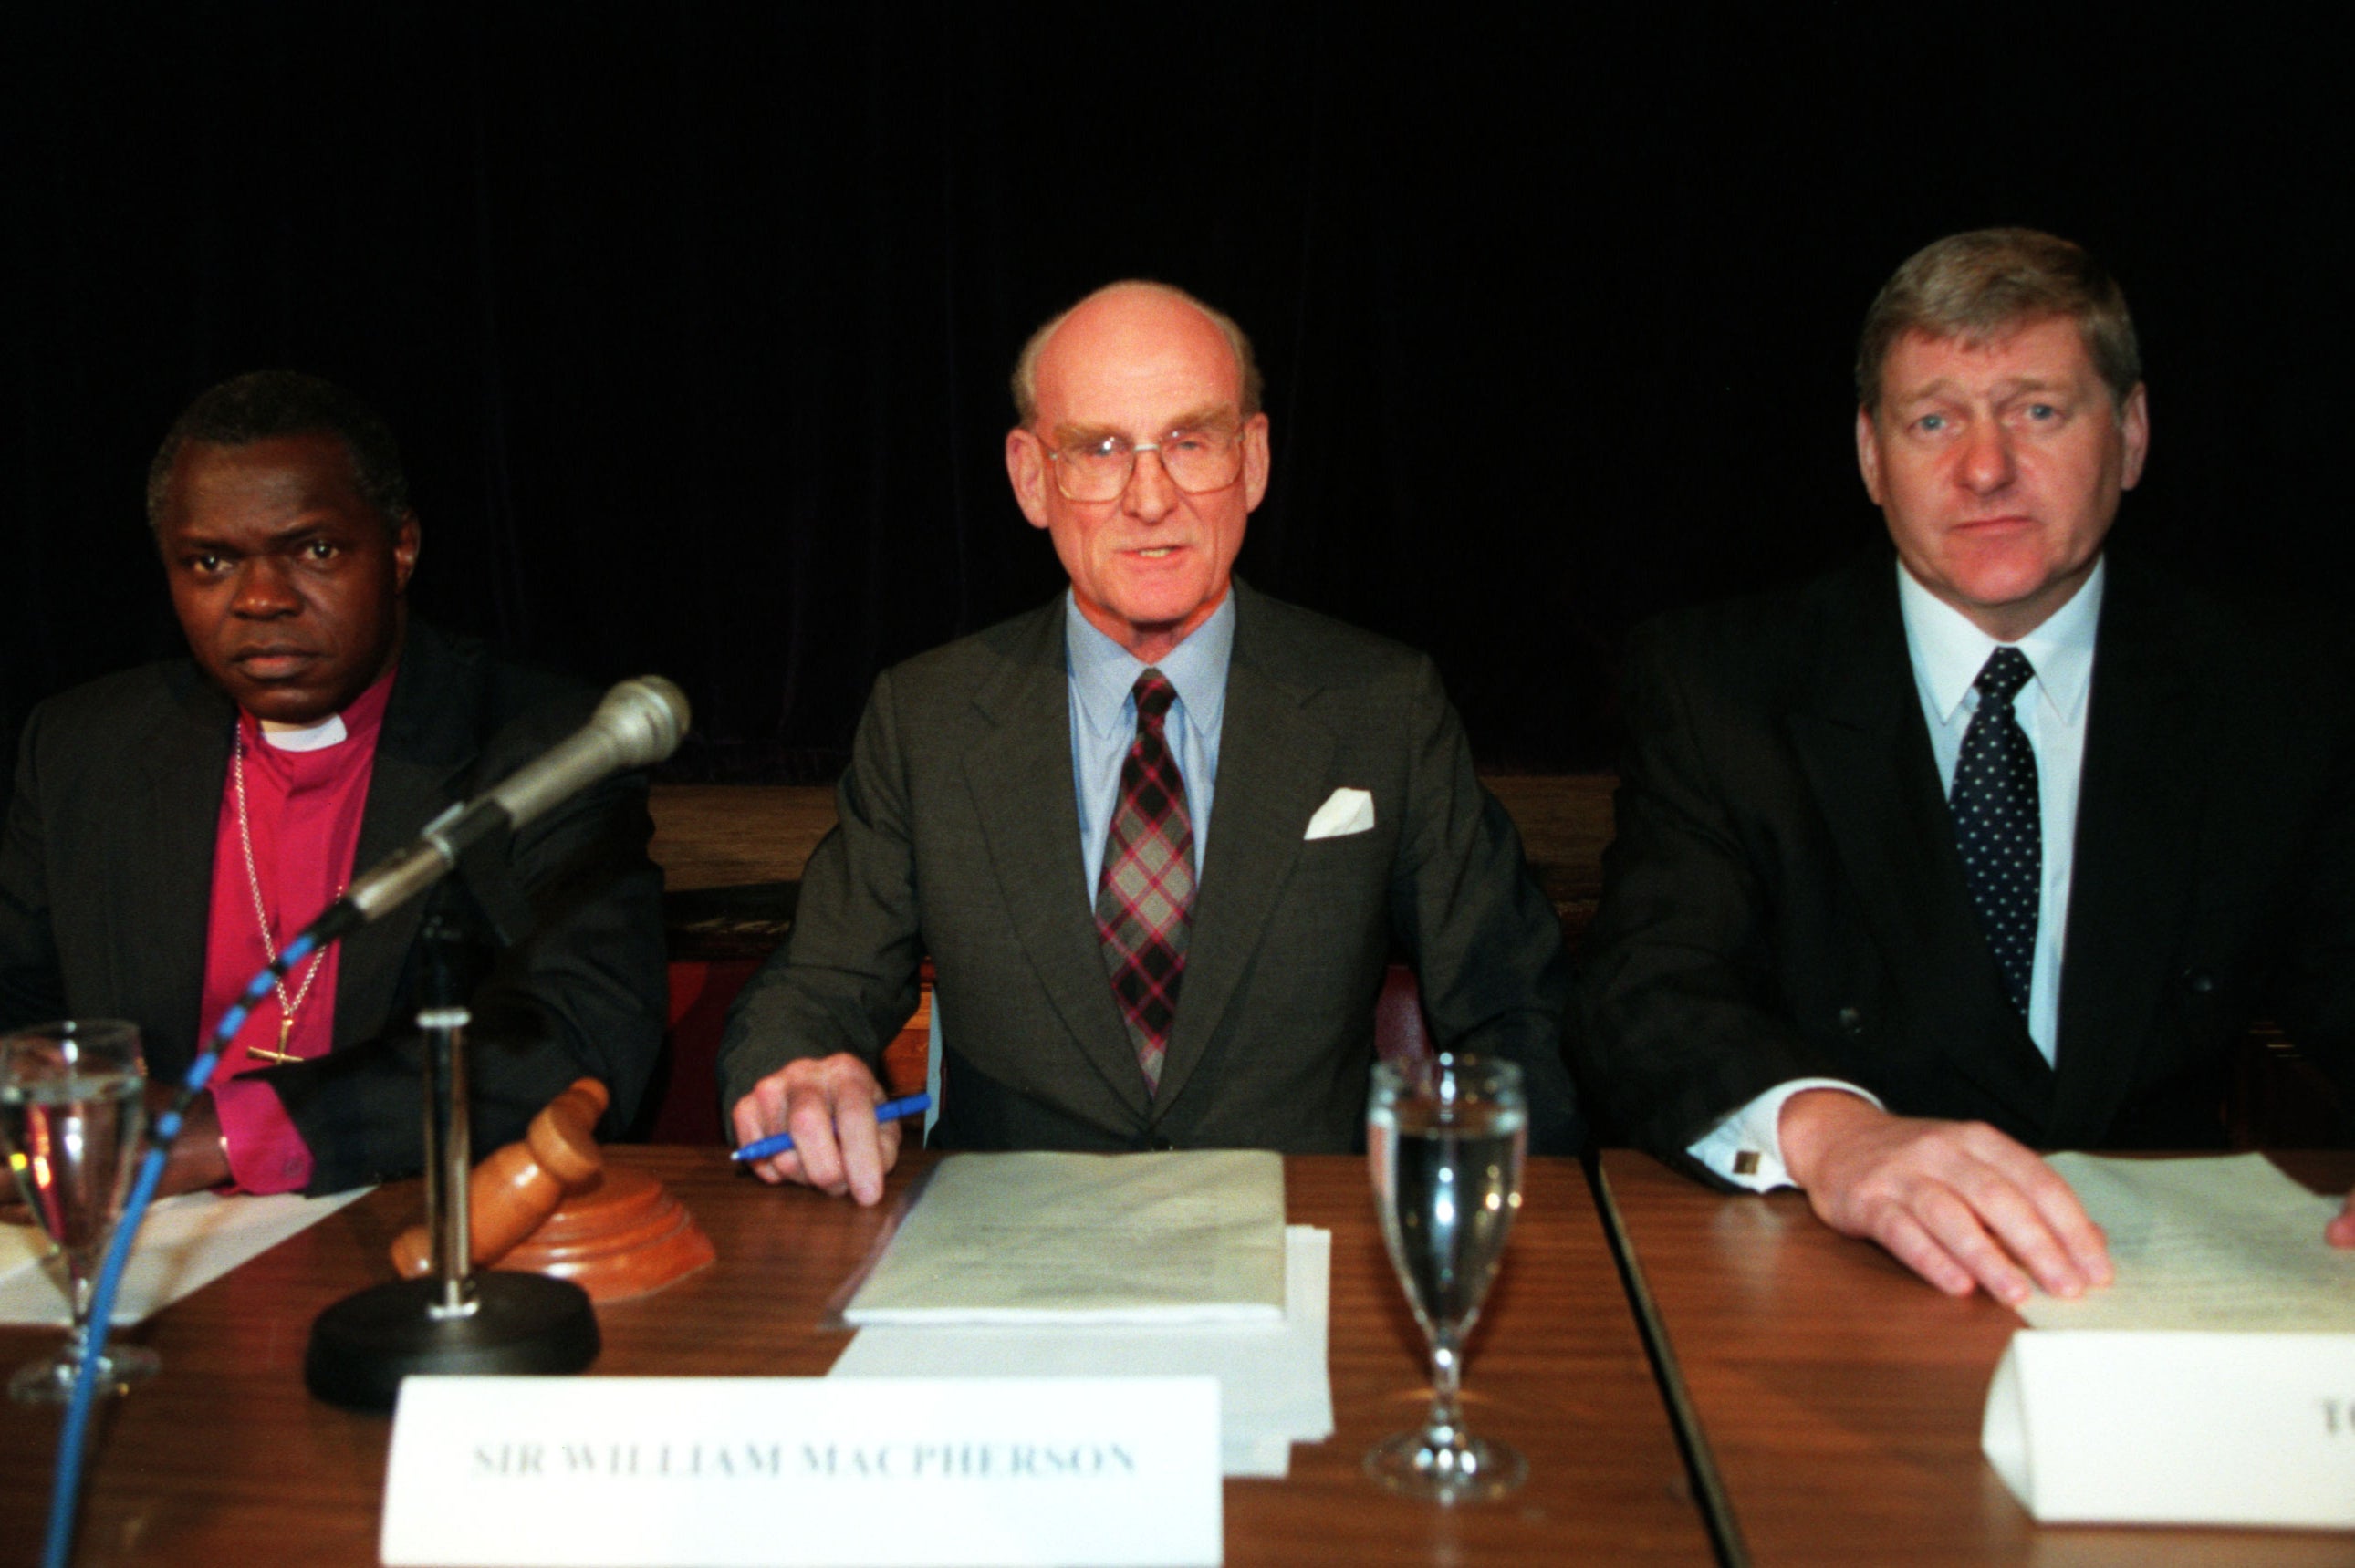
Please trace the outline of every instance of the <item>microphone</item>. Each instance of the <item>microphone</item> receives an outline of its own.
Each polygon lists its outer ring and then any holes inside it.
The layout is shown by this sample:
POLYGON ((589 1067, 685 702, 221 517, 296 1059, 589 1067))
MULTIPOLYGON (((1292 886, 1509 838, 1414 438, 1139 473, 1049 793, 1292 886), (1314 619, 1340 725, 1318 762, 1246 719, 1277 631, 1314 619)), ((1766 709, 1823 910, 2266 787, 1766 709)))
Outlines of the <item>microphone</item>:
POLYGON ((455 803, 422 829, 414 842, 362 874, 307 929, 319 944, 336 939, 395 909, 449 873, 471 846, 499 831, 519 828, 579 791, 619 771, 660 763, 677 748, 689 724, 689 706, 680 688, 661 676, 647 675, 613 686, 582 727, 471 802, 455 803))

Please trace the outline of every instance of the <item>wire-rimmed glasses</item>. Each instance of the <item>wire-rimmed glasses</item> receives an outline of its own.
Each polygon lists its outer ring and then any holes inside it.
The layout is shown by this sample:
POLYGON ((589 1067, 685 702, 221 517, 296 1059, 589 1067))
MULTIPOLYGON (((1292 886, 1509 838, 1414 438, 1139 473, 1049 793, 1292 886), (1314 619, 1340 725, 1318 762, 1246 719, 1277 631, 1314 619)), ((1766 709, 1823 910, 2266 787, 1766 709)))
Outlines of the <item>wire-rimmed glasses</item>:
POLYGON ((1139 453, 1154 452, 1175 488, 1188 493, 1208 493, 1231 486, 1242 475, 1244 434, 1238 429, 1221 425, 1174 429, 1156 441, 1135 443, 1115 433, 1047 448, 1059 490, 1069 500, 1097 503, 1117 499, 1130 483, 1139 453))

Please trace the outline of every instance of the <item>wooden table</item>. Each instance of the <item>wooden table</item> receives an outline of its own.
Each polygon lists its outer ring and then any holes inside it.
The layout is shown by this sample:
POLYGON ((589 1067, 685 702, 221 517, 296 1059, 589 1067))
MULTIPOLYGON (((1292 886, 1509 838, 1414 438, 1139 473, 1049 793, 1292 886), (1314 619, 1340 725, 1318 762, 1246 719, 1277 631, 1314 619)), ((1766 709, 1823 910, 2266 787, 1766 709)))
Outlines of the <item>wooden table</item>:
MULTIPOLYGON (((1647 1316, 1709 1505, 1732 1563, 1807 1565, 1973 1563, 2270 1565, 2355 1563, 2355 1540, 2345 1533, 2036 1526, 1981 1456, 1978 1437, 1988 1383, 2019 1318, 1982 1295, 1955 1301, 1923 1285, 1874 1245, 1839 1236, 1817 1221, 1801 1195, 1722 1196, 1638 1153, 1612 1150, 1601 1156, 1602 1187, 1634 1260, 1639 1310, 1647 1316)), ((2321 1190, 2343 1192, 2355 1173, 2355 1154, 2282 1158, 2281 1163, 2321 1190)))
MULTIPOLYGON (((1709 1563, 1711 1550, 1585 1182, 1574 1161, 1533 1160, 1512 1249, 1468 1362, 1469 1418, 1529 1456, 1531 1482, 1505 1502, 1449 1510, 1388 1498, 1362 1477, 1359 1457, 1379 1437, 1420 1420, 1423 1399, 1423 1348, 1374 1229, 1362 1160, 1323 1156, 1286 1160, 1289 1217, 1333 1230, 1330 1362, 1337 1437, 1295 1452, 1287 1481, 1231 1480, 1224 1489, 1229 1563, 1709 1563)), ((302 1389, 299 1367, 312 1319, 335 1298, 389 1275, 384 1250, 421 1202, 414 1182, 379 1191, 174 1307, 133 1334, 164 1355, 161 1378, 113 1404, 99 1440, 76 1560, 80 1563, 374 1564, 389 1424, 314 1403, 302 1389)), ((616 1148, 610 1157, 653 1171, 691 1208, 718 1247, 720 1262, 654 1298, 602 1308, 601 1374, 814 1375, 826 1372, 848 1338, 816 1327, 826 1304, 876 1238, 882 1213, 799 1190, 771 1190, 730 1171, 718 1151, 616 1148)), ((58 1422, 53 1414, 0 1404, 0 1542, 30 1559, 44 1513, 58 1422)), ((12 1366, 55 1342, 53 1333, 0 1330, 0 1362, 12 1366)), ((922 1155, 893 1174, 893 1192, 904 1187, 922 1155)))

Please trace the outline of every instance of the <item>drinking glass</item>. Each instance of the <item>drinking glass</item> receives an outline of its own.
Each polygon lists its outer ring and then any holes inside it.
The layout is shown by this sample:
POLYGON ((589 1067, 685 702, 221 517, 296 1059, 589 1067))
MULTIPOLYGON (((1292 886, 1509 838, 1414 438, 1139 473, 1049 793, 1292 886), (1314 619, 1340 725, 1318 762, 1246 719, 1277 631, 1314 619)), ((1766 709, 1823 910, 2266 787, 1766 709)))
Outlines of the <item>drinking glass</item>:
MULTIPOLYGON (((9 1384, 11 1396, 20 1403, 62 1403, 71 1395, 86 1339, 96 1277, 129 1186, 145 1119, 144 1066, 136 1026, 121 1021, 91 1020, 42 1024, 0 1035, 0 1149, 14 1173, 19 1192, 62 1260, 74 1327, 56 1356, 21 1367, 9 1384)), ((96 1369, 108 1392, 118 1392, 156 1371, 157 1356, 144 1347, 118 1344, 110 1346, 96 1369)))
POLYGON ((1387 1246, 1411 1305, 1432 1346, 1433 1400, 1423 1427, 1389 1437, 1366 1456, 1367 1472, 1389 1490, 1447 1502, 1498 1497, 1522 1484, 1527 1462, 1511 1447, 1465 1432, 1459 1404, 1462 1349, 1499 1263, 1519 1201, 1528 1117, 1519 1068, 1515 1064, 1469 1055, 1442 1054, 1414 1062, 1376 1065, 1368 1114, 1369 1160, 1376 1208, 1387 1246))

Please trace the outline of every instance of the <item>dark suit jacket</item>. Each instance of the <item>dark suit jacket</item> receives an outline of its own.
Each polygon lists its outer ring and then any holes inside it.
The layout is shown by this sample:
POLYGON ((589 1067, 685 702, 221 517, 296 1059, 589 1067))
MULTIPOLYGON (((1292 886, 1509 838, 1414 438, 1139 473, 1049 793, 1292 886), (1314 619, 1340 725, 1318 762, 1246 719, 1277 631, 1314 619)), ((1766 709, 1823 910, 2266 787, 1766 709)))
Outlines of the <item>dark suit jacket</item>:
POLYGON ((721 1053, 729 1104, 787 1060, 851 1051, 873 1063, 914 1005, 919 959, 932 956, 944 1052, 943 1106, 934 1141, 950 1147, 1103 1150, 1223 1146, 1328 1152, 1361 1147, 1375 999, 1393 941, 1413 958, 1437 1042, 1515 1058, 1528 1073, 1533 1149, 1574 1147, 1578 1127, 1559 1041, 1570 985, 1556 916, 1529 874, 1512 822, 1476 780, 1459 723, 1428 660, 1383 640, 1255 594, 1240 584, 1216 792, 1176 1022, 1158 1095, 1149 1097, 1106 977, 1085 884, 1069 737, 1063 600, 887 671, 875 685, 840 791, 840 825, 812 854, 789 942, 739 998, 721 1053), (1342 786, 1372 793, 1376 826, 1362 834, 1303 842, 1311 815, 1342 786))
MULTIPOLYGON (((123 1017, 139 1024, 151 1076, 179 1077, 198 1044, 210 877, 235 710, 190 662, 182 660, 112 675, 43 704, 27 724, 0 860, 0 1026, 66 1015, 123 1017)), ((597 1075, 613 1090, 609 1131, 627 1124, 659 1049, 666 993, 660 874, 644 853, 650 831, 640 779, 589 790, 517 835, 511 865, 538 919, 532 936, 500 957, 473 997, 473 1131, 478 1153, 519 1137, 528 1118, 579 1075, 597 1075)), ((594 694, 494 660, 482 647, 412 620, 382 727, 356 857, 360 871, 409 842, 428 820, 511 772, 586 721, 594 694)), ((313 1192, 329 1192, 416 1171, 421 1162, 419 1057, 407 1021, 413 1011, 420 900, 347 938, 340 959, 332 1052, 317 1061, 262 1069, 314 1153, 313 1192)))
POLYGON ((1774 1084, 1802 1075, 1838 1076, 1869 1087, 1899 1113, 1985 1120, 2035 1148, 2214 1147, 2229 1049, 2254 1012, 2268 1012, 2355 1088, 2355 824, 2346 666, 2324 642, 2242 617, 2114 550, 2097 632, 2053 1067, 2035 1050, 1975 922, 1909 662, 1891 557, 1884 554, 1797 593, 1673 616, 1640 631, 1630 655, 1625 703, 1632 736, 1586 968, 1581 1079, 1636 1141, 1671 1155, 1774 1084))

